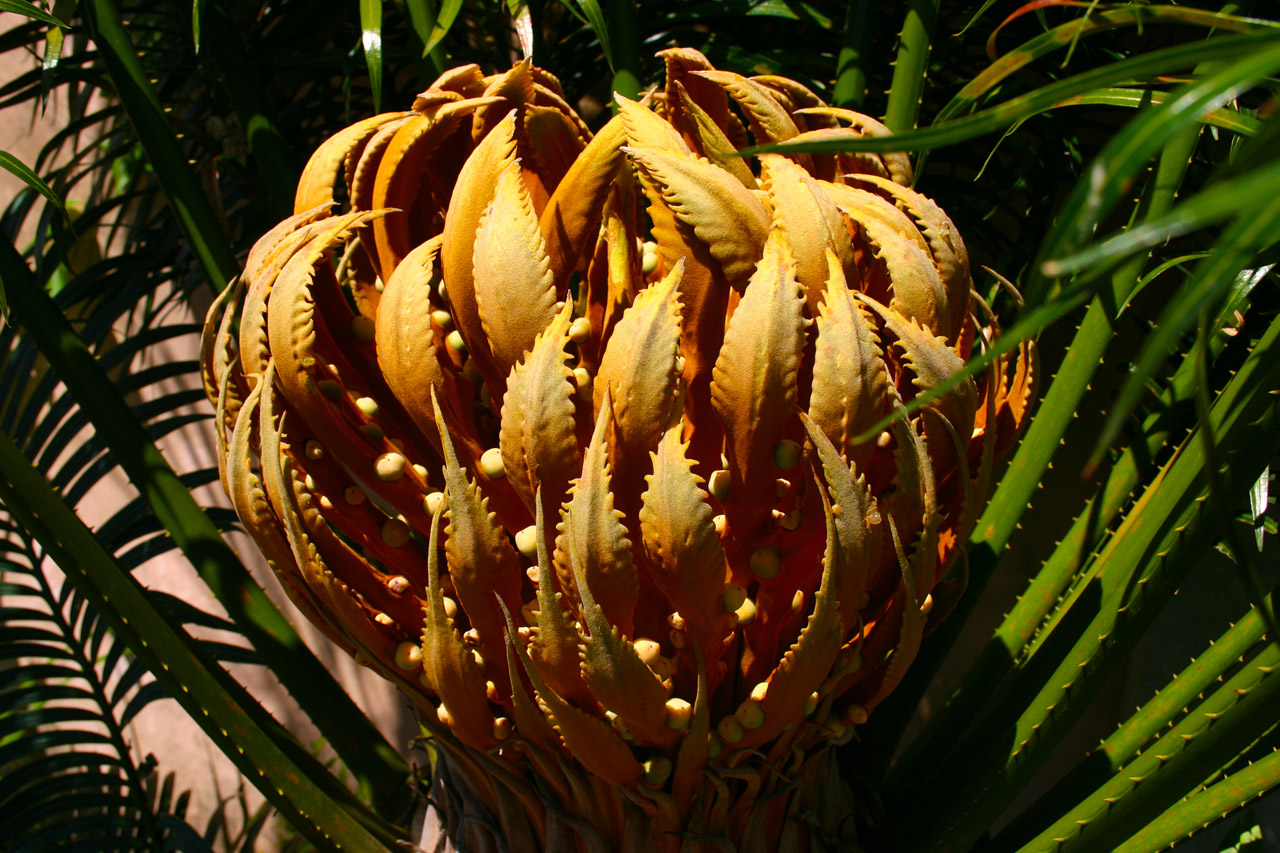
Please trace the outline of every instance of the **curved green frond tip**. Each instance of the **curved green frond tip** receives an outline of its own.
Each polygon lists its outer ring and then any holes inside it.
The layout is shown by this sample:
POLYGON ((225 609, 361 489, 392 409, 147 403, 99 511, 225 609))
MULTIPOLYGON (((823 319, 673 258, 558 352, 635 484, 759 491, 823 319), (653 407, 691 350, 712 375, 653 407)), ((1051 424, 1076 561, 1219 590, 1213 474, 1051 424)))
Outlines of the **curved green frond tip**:
POLYGON ((0 0, 0 11, 12 12, 61 28, 68 28, 68 24, 51 14, 44 11, 27 0, 0 0))
POLYGON ((462 6, 461 0, 445 0, 436 19, 433 27, 424 47, 423 56, 429 54, 444 38, 451 28, 462 6))
POLYGON ((67 214, 63 200, 43 179, 18 158, 6 151, 0 150, 0 166, 22 180, 25 184, 38 192, 53 204, 66 220, 67 214))
POLYGON ((369 74, 375 113, 380 111, 382 75, 382 0, 361 0, 359 5, 362 36, 362 46, 364 51, 369 74))
POLYGON ((199 54, 200 48, 201 24, 201 13, 207 0, 193 0, 192 7, 192 30, 194 50, 196 54, 199 54))

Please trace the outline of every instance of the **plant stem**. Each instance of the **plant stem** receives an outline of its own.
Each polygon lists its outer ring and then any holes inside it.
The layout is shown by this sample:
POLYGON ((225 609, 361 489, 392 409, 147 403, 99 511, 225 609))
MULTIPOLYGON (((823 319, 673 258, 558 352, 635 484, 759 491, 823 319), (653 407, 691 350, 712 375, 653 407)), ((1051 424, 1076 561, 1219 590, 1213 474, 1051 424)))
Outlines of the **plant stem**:
POLYGON ((929 53, 936 25, 940 0, 910 0, 900 39, 885 117, 885 124, 895 134, 915 129, 927 74, 929 53))
POLYGON ((606 18, 614 68, 612 90, 630 99, 637 99, 641 90, 641 72, 638 3, 634 0, 611 0, 606 5, 606 18))
POLYGON ((872 20, 872 4, 867 0, 849 0, 847 5, 842 44, 838 57, 836 79, 832 100, 836 106, 857 109, 863 107, 867 94, 867 68, 871 44, 872 20))

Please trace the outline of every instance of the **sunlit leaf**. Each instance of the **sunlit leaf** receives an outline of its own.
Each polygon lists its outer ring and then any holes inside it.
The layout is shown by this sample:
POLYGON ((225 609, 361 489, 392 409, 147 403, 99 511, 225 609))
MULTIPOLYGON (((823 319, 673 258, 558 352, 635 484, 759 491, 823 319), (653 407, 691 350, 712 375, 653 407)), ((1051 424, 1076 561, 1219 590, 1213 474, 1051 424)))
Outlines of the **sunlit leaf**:
POLYGON ((360 16, 362 35, 362 44, 368 69, 373 96, 375 112, 380 112, 383 67, 382 44, 382 0, 360 0, 360 16))
MULTIPOLYGON (((462 5, 462 0, 445 0, 440 9, 437 17, 424 47, 424 55, 431 52, 447 35, 454 24, 462 5)), ((362 0, 363 3, 369 0, 362 0)))
POLYGON ((64 28, 68 26, 66 23, 53 15, 48 13, 31 3, 20 0, 0 0, 0 10, 18 14, 44 22, 52 26, 64 28))
POLYGON ((54 205, 65 217, 66 211, 61 197, 51 188, 33 171, 20 160, 6 151, 0 150, 0 167, 8 171, 20 179, 28 186, 37 191, 54 205))
POLYGON ((1250 491, 1250 501, 1256 544, 1259 551, 1263 550, 1263 541, 1266 530, 1265 523, 1269 502, 1270 468, 1268 465, 1250 491))

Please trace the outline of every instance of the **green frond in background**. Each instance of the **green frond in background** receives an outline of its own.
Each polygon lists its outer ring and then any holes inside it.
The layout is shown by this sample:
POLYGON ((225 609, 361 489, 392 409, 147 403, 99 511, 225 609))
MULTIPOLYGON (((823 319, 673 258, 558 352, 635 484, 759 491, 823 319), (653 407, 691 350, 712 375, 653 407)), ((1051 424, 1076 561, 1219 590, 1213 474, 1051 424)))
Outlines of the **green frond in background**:
MULTIPOLYGON (((953 572, 940 581, 919 659, 841 755, 842 775, 856 783, 858 839, 865 851, 1154 851, 1195 836, 1185 849, 1257 852, 1276 843, 1280 686, 1272 589, 1278 581, 1270 482, 1280 444, 1280 250, 1280 20, 1264 2, 1202 9, 1163 3, 1071 4, 698 0, 350 0, 325 7, 303 3, 0 0, 0 50, 23 69, 0 83, 0 106, 68 111, 41 154, 26 164, 0 151, 0 165, 24 183, 0 217, 0 310, 10 318, 0 333, 0 835, 12 849, 253 849, 265 810, 235 839, 219 828, 220 815, 191 816, 179 777, 131 750, 129 724, 179 700, 299 833, 291 844, 378 851, 411 837, 426 784, 316 660, 220 537, 237 524, 228 509, 200 504, 217 471, 172 469, 158 447, 207 426, 193 318, 233 282, 254 239, 290 212, 304 158, 332 133, 380 110, 404 108, 445 69, 475 61, 486 74, 505 70, 531 50, 594 130, 610 118, 615 90, 634 97, 663 79, 660 48, 695 47, 722 70, 794 78, 824 98, 885 119, 895 137, 776 147, 780 151, 913 151, 915 187, 949 212, 970 248, 977 294, 1006 331, 966 372, 979 376, 998 355, 1037 340, 1039 397, 1024 438, 990 483, 990 500, 953 572), (1197 657, 1149 679, 1125 668, 1171 630, 1164 624, 1214 565, 1222 571, 1213 597, 1238 603, 1231 622, 1187 624, 1177 630, 1197 657), (228 662, 271 668, 318 727, 337 761, 327 769, 226 672, 228 662), (139 586, 129 573, 160 553, 181 554, 227 608, 228 619, 139 586), (121 471, 130 483, 117 509, 91 531, 74 517, 121 471), (1133 685, 1124 709, 1110 699, 1127 676, 1133 685), (156 354, 177 344, 189 353, 171 362, 156 354)), ((945 387, 908 403, 924 409, 945 387)))

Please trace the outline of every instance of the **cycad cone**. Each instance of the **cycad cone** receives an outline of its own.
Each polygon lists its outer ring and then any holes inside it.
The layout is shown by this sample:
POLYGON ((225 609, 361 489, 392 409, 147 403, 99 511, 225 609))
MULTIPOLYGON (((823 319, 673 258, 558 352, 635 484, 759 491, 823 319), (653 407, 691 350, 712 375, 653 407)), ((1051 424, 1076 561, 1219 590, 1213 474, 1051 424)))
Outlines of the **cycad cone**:
POLYGON ((1027 350, 953 386, 913 415, 864 440, 861 435, 914 397, 954 377, 976 346, 997 334, 992 318, 976 316, 966 249, 946 213, 912 189, 905 155, 734 155, 750 143, 880 136, 888 131, 866 116, 828 106, 798 82, 717 71, 695 50, 665 50, 666 86, 638 104, 619 98, 619 112, 593 137, 565 101, 555 77, 527 63, 487 78, 473 65, 448 71, 405 112, 375 116, 338 133, 313 155, 297 193, 296 211, 251 250, 236 296, 214 306, 206 333, 206 384, 224 423, 223 478, 240 516, 299 607, 335 641, 411 695, 437 739, 437 796, 454 837, 482 850, 494 831, 514 850, 687 850, 737 848, 829 849, 852 840, 852 801, 827 757, 899 682, 930 625, 944 614, 964 584, 946 571, 975 520, 994 458, 1013 440, 1032 389, 1027 350))

